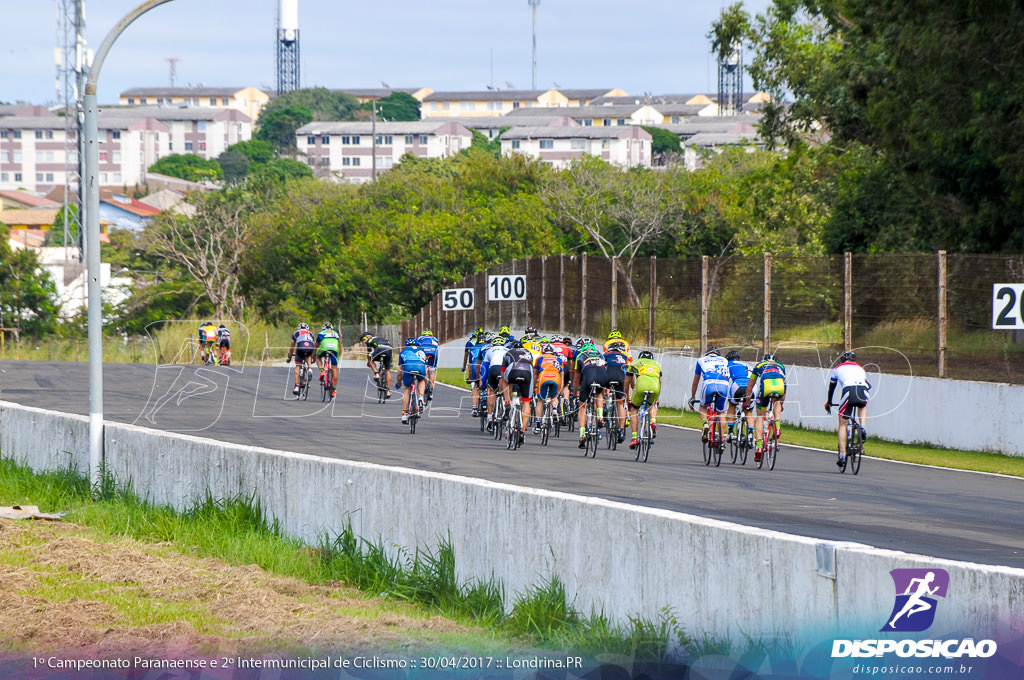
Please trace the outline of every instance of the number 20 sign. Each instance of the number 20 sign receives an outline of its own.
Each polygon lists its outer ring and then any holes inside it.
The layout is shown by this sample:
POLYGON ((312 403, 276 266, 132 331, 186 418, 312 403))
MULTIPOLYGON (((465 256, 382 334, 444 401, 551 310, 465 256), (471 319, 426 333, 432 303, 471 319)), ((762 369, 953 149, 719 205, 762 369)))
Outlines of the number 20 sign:
POLYGON ((1024 329, 1024 284, 993 284, 993 314, 992 329, 1013 330, 1024 329))

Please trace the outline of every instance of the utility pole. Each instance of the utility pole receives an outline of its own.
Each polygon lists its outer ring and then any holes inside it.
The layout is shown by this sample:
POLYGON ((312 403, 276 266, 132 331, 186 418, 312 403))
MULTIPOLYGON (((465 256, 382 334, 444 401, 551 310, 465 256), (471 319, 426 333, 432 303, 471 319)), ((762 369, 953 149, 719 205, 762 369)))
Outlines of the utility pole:
POLYGON ((371 181, 376 181, 376 149, 377 145, 375 127, 376 129, 376 99, 371 99, 371 133, 372 147, 371 170, 371 181))
POLYGON ((537 56, 536 33, 536 12, 541 0, 527 0, 532 10, 532 89, 537 90, 537 56))

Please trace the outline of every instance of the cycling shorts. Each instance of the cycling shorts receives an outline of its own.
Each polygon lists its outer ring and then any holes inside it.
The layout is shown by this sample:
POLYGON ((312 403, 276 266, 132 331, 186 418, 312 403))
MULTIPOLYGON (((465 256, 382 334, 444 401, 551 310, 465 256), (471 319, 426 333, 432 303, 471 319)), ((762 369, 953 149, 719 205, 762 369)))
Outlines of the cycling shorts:
POLYGON ((488 388, 495 390, 498 388, 499 380, 501 377, 501 366, 489 366, 486 378, 486 384, 488 388))
POLYGON ((402 385, 405 387, 411 387, 414 381, 419 382, 425 380, 426 370, 426 364, 418 363, 416 364, 408 364, 402 367, 402 385))
POLYGON ((581 373, 579 399, 581 403, 586 401, 589 397, 591 393, 591 385, 596 384, 602 389, 608 387, 608 378, 605 366, 599 366, 593 365, 584 367, 581 373))
POLYGON ((725 410, 728 393, 728 383, 721 381, 711 381, 703 383, 700 395, 700 405, 706 407, 714 400, 714 406, 715 410, 721 412, 725 410))
POLYGON ((393 351, 391 347, 383 347, 379 348, 374 348, 370 358, 371 363, 374 362, 380 362, 385 370, 389 370, 392 368, 393 360, 393 351))
POLYGON ((630 403, 633 407, 638 408, 642 405, 645 391, 652 393, 649 399, 649 405, 655 405, 660 395, 661 380, 653 376, 645 375, 636 376, 636 381, 633 387, 630 403))
POLYGON ((228 338, 224 338, 220 340, 219 339, 218 346, 220 347, 227 348, 225 349, 230 349, 230 339, 228 338))
POLYGON ((552 398, 556 397, 561 390, 561 380, 549 375, 541 374, 538 385, 538 395, 543 399, 552 398))
POLYGON ((852 385, 843 389, 839 410, 839 416, 845 419, 849 419, 849 413, 850 407, 855 406, 861 408, 867 406, 868 400, 868 390, 867 386, 861 385, 852 385))
POLYGON ((734 384, 731 385, 731 393, 729 398, 730 404, 738 405, 742 402, 746 395, 747 389, 747 385, 734 384))
POLYGON ((302 363, 312 357, 314 349, 310 348, 297 348, 295 351, 295 359, 297 365, 302 363))
POLYGON ((776 397, 781 400, 785 394, 785 381, 781 378, 768 378, 759 381, 755 395, 757 407, 763 409, 767 408, 771 396, 776 397))
POLYGON ((437 348, 423 349, 421 348, 425 355, 427 359, 426 366, 429 368, 437 368, 438 353, 437 348))
POLYGON ((621 399, 625 396, 624 392, 626 376, 623 366, 615 364, 610 364, 606 367, 607 383, 608 388, 611 393, 612 398, 617 399, 621 399))
POLYGON ((473 384, 479 381, 479 376, 477 372, 477 367, 475 363, 468 363, 465 372, 465 382, 468 384, 473 384))
POLYGON ((337 353, 332 350, 328 350, 326 351, 321 351, 317 353, 318 358, 322 358, 326 361, 329 360, 331 366, 338 366, 338 357, 337 353))
POLYGON ((505 374, 506 381, 510 386, 515 385, 519 395, 522 399, 529 399, 532 395, 531 389, 532 387, 533 371, 528 368, 518 367, 510 367, 505 374))

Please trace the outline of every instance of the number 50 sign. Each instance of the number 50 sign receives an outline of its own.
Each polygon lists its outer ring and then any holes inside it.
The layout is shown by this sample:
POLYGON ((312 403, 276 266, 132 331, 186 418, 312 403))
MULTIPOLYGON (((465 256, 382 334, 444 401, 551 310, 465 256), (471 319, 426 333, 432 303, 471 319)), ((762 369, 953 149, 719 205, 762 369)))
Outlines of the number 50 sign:
POLYGON ((1024 329, 1024 284, 993 284, 993 317, 992 329, 1011 330, 1024 329))

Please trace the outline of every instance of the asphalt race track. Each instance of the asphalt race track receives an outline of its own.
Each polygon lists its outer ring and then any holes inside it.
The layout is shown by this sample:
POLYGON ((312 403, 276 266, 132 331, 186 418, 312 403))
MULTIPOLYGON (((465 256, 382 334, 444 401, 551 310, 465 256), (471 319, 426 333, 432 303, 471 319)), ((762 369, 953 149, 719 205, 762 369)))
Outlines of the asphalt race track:
MULTIPOLYGON (((661 426, 648 463, 636 462, 625 444, 610 452, 603 441, 595 459, 584 458, 570 432, 544 446, 530 433, 523 447, 514 453, 478 430, 478 421, 469 417, 469 394, 440 384, 414 436, 400 422, 400 400, 378 405, 368 370, 342 369, 336 404, 323 404, 315 384, 306 403, 293 400, 291 367, 213 367, 105 364, 104 415, 106 419, 238 443, 387 465, 421 469, 627 502, 829 540, 853 541, 878 547, 958 560, 1024 568, 1024 479, 914 466, 867 458, 858 476, 838 473, 832 454, 783 446, 775 470, 755 470, 751 454, 745 467, 730 464, 727 452, 720 468, 704 466, 698 432, 661 426)), ((85 415, 89 412, 87 363, 0 361, 0 400, 85 415)))

